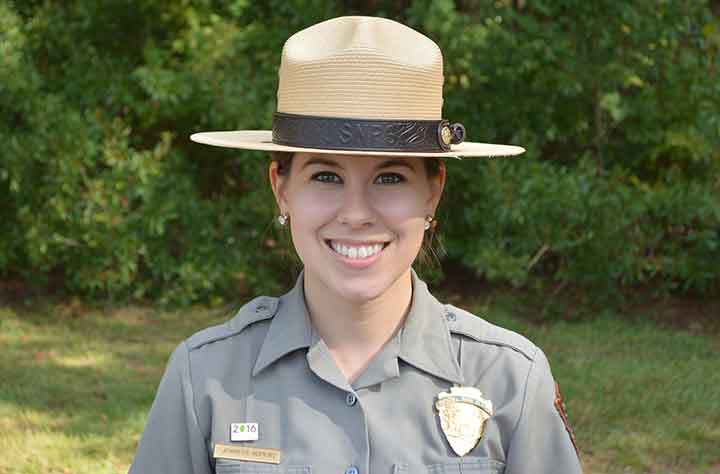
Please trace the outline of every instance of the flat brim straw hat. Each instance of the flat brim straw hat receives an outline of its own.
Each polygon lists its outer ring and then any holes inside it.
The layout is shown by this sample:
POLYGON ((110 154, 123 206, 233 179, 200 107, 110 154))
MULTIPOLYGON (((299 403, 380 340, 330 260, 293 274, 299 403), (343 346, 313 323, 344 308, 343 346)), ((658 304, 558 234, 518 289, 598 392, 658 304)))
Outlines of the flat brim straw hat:
POLYGON ((509 156, 521 154, 526 150, 518 146, 471 142, 465 141, 465 127, 442 118, 443 57, 440 49, 431 39, 400 23, 382 18, 353 16, 335 18, 312 26, 291 36, 284 45, 280 67, 276 109, 272 130, 249 130, 202 132, 193 134, 190 139, 199 143, 223 147, 274 152, 299 152, 432 157, 460 157, 509 156))

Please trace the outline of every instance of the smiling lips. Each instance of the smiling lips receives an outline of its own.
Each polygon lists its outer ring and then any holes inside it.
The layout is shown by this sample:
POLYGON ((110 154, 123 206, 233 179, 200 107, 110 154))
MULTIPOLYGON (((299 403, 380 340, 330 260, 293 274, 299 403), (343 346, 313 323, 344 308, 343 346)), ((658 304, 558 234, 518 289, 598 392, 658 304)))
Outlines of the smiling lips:
POLYGON ((361 245, 344 243, 333 240, 328 240, 327 243, 338 256, 347 263, 352 263, 354 267, 358 264, 369 264, 376 259, 388 243, 386 242, 365 243, 361 245))

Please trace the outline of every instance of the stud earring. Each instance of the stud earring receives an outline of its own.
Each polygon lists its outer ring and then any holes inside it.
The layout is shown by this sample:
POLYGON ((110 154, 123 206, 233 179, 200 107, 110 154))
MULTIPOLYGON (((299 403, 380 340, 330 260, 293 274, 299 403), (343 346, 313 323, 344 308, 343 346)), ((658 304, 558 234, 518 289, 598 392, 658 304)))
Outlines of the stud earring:
POLYGON ((425 219, 424 228, 425 231, 435 227, 436 223, 435 218, 431 215, 427 215, 425 219))
POLYGON ((288 219, 289 221, 289 215, 288 213, 284 213, 277 216, 277 220, 280 225, 283 226, 287 225, 288 219))

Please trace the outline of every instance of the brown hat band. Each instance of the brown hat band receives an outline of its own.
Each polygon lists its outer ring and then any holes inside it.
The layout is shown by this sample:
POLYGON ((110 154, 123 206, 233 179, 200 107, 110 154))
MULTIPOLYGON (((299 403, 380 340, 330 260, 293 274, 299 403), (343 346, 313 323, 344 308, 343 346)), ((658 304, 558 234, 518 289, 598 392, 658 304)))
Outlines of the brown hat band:
POLYGON ((456 123, 451 125, 447 120, 403 120, 363 119, 312 116, 275 112, 273 121, 272 140, 275 144, 287 146, 354 151, 421 152, 450 152, 450 145, 461 143, 465 137, 465 129, 462 124, 456 123))

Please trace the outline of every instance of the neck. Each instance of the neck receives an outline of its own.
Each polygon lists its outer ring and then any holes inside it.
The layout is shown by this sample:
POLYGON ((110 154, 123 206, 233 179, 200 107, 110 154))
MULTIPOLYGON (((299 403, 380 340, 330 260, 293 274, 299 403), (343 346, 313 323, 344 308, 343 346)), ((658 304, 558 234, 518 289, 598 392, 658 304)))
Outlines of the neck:
POLYGON ((321 281, 306 274, 304 281, 305 298, 311 321, 333 356, 336 363, 349 381, 354 380, 364 369, 370 361, 394 335, 402 324, 410 305, 412 296, 412 282, 410 269, 402 275, 382 294, 372 300, 356 301, 349 300, 330 291, 321 281))

